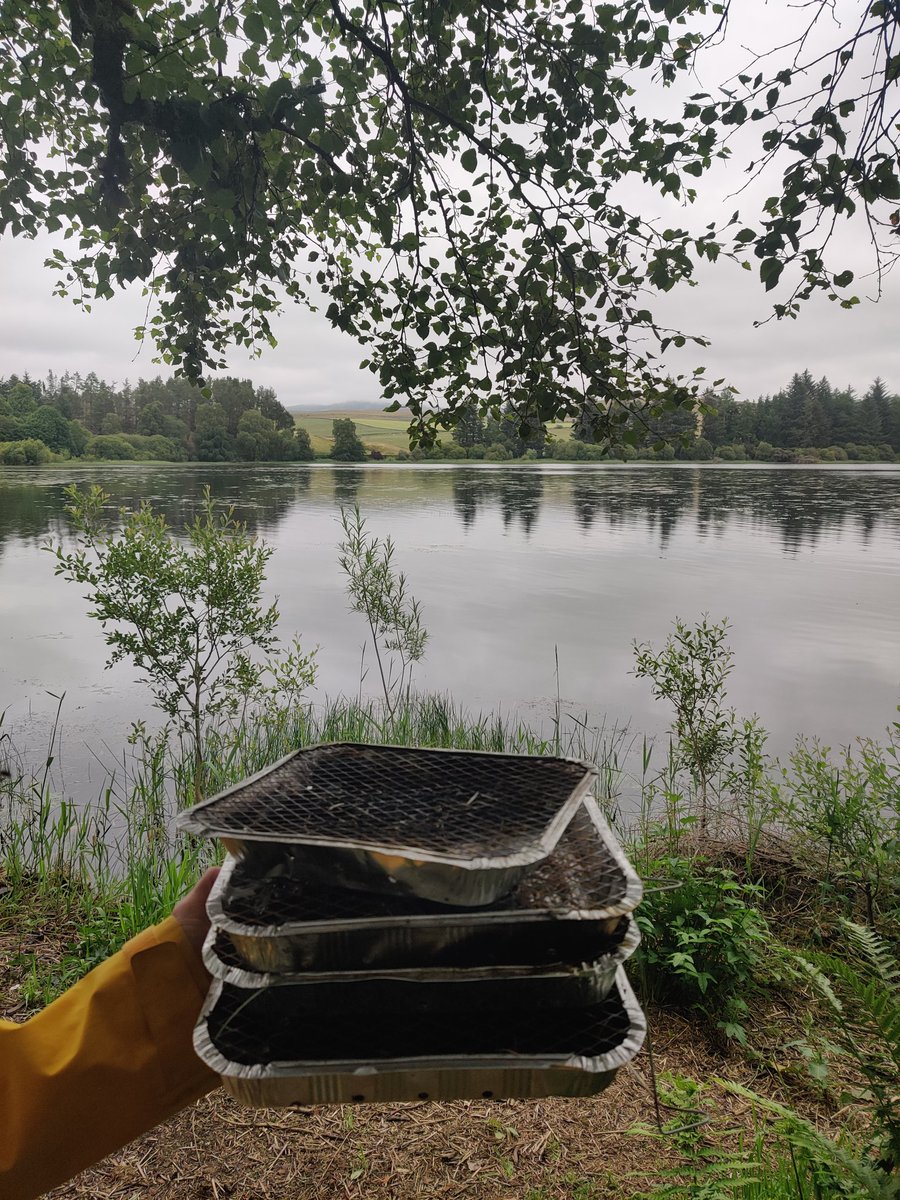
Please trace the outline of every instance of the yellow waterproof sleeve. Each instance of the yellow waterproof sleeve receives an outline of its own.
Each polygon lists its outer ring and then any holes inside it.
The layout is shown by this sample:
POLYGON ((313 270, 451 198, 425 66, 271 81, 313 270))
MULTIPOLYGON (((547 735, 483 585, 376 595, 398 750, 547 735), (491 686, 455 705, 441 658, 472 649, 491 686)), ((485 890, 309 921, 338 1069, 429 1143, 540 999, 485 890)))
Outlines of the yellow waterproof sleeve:
POLYGON ((207 978, 195 949, 186 940, 178 922, 173 917, 137 936, 42 1012, 23 1024, 0 1022, 0 1200, 32 1200, 140 1135, 214 1088, 219 1078, 201 1063, 193 1050, 192 1031, 206 992, 207 978))

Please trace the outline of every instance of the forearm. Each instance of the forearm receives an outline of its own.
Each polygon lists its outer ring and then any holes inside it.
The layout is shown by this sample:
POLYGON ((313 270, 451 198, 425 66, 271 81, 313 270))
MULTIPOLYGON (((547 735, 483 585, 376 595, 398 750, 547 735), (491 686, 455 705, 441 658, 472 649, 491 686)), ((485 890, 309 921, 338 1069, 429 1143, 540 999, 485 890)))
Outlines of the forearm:
POLYGON ((178 922, 171 918, 138 936, 39 1014, 23 1025, 0 1023, 0 1200, 31 1200, 140 1135, 215 1087, 218 1078, 197 1060, 192 1043, 192 1030, 206 991, 206 977, 196 950, 188 943, 178 922))

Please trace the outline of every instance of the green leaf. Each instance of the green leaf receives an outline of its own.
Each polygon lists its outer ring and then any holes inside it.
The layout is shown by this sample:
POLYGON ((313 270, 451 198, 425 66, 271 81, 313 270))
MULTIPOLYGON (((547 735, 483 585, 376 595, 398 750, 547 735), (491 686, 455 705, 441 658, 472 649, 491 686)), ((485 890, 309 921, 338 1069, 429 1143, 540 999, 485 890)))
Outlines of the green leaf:
POLYGON ((261 17, 256 13, 250 12, 244 16, 243 23, 243 31, 248 40, 256 44, 264 44, 267 39, 267 31, 264 23, 261 17))
POLYGON ((767 291, 771 290, 776 287, 781 275, 783 271, 783 263, 774 258, 764 259, 760 266, 760 279, 764 284, 767 291))
POLYGON ((460 157, 460 164, 464 170, 473 174, 477 167, 477 155, 474 149, 470 147, 463 152, 460 157))

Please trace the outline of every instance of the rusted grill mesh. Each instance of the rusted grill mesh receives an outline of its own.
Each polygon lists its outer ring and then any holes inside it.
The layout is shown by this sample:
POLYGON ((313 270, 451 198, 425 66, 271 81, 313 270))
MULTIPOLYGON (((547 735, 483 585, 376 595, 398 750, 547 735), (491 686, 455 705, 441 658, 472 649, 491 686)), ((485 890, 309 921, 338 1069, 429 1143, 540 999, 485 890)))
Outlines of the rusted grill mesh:
MULTIPOLYGON (((251 861, 237 863, 222 902, 227 917, 242 924, 262 926, 340 919, 402 918, 407 916, 446 918, 449 913, 458 913, 462 921, 476 909, 458 909, 408 896, 323 888, 293 874, 289 855, 284 862, 260 874, 251 861)), ((555 914, 577 911, 602 911, 620 903, 627 892, 626 876, 585 809, 580 806, 551 854, 530 870, 511 894, 492 904, 478 909, 478 913, 546 911, 555 914)))
POLYGON ((286 985, 256 990, 241 989, 225 984, 207 1020, 211 1041, 229 1061, 246 1065, 279 1062, 325 1063, 337 1060, 352 1060, 373 1065, 392 1058, 453 1056, 462 1067, 468 1057, 516 1056, 599 1056, 621 1045, 630 1030, 630 1019, 616 988, 604 1002, 581 1008, 552 1008, 539 1012, 515 1008, 513 987, 508 1007, 494 1011, 417 1012, 413 989, 434 986, 409 984, 410 999, 402 1009, 391 1001, 378 1008, 371 1005, 354 1009, 350 1002, 340 1008, 324 1009, 303 999, 304 985, 286 985))
POLYGON ((240 786, 187 814, 186 827, 215 836, 248 836, 278 840, 350 844, 400 850, 414 848, 433 853, 465 857, 509 855, 536 844, 577 789, 583 790, 592 773, 584 765, 560 759, 342 744, 301 750, 291 759, 260 778, 240 786))

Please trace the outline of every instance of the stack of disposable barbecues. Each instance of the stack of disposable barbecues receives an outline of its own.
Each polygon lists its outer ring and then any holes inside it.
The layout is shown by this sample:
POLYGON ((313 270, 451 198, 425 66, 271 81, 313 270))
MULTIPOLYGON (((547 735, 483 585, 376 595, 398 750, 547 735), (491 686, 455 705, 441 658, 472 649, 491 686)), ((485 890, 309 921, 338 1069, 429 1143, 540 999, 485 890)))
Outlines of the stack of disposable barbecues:
POLYGON ((215 979, 195 1032, 196 1049, 238 1099, 258 1105, 587 1094, 601 1091, 640 1047, 646 1025, 621 967, 639 940, 631 914, 641 896, 640 884, 590 794, 596 772, 584 763, 569 759, 335 743, 299 751, 180 817, 184 831, 221 838, 230 854, 208 903, 212 924, 204 956, 215 979))

